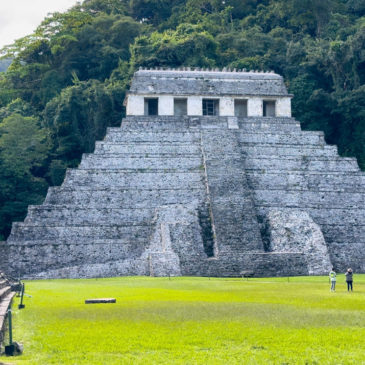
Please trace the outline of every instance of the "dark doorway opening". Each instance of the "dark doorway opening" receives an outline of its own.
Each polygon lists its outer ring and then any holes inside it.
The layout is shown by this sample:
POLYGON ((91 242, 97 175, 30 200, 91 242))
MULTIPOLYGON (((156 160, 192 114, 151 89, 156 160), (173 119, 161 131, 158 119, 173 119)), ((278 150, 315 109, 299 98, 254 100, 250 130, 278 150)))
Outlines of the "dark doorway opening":
POLYGON ((187 115, 187 99, 185 98, 186 99, 175 98, 174 101, 174 115, 177 116, 183 116, 187 115))
POLYGON ((263 103, 263 116, 266 117, 274 117, 276 116, 275 105, 275 101, 270 101, 264 100, 263 103))
POLYGON ((236 117, 247 117, 247 100, 239 99, 235 99, 234 102, 234 112, 236 117))
POLYGON ((145 111, 145 115, 151 116, 156 115, 158 115, 158 98, 145 98, 145 105, 144 107, 145 111))

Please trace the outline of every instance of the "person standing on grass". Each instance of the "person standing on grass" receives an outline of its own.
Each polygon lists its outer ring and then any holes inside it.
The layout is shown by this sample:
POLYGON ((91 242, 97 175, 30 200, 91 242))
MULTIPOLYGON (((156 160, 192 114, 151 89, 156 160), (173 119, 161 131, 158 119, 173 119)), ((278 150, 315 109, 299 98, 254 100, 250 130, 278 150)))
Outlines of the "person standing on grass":
POLYGON ((336 281, 336 275, 335 268, 332 268, 332 269, 329 274, 329 276, 331 284, 331 288, 330 290, 334 292, 335 291, 336 281))
POLYGON ((347 272, 345 273, 347 286, 347 290, 350 291, 350 288, 352 292, 353 290, 353 272, 351 268, 348 268, 347 272))

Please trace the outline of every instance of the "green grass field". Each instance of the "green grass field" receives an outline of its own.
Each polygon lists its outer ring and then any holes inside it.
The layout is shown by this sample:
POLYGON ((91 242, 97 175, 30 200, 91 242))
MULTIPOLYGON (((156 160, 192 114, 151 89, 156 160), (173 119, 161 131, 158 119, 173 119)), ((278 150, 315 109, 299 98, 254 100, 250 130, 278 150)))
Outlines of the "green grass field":
POLYGON ((343 275, 338 277, 337 293, 330 293, 327 277, 280 278, 254 279, 245 280, 237 279, 180 278, 120 278, 79 280, 26 281, 26 291, 33 297, 25 299, 26 309, 17 310, 18 297, 14 303, 14 340, 24 343, 24 355, 12 358, 0 357, 0 362, 11 364, 234 364, 365 364, 365 275, 355 275, 354 293, 347 293, 343 275), (85 305, 83 300, 97 297, 115 297, 118 303, 85 305))

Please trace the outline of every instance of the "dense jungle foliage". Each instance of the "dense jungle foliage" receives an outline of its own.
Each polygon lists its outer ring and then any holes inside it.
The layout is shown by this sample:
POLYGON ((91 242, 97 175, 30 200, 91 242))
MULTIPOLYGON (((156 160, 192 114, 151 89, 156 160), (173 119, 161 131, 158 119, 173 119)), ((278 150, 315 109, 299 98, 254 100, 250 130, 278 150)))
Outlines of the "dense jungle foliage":
POLYGON ((103 138, 107 126, 118 126, 124 114, 123 99, 133 72, 139 67, 186 66, 272 70, 284 76, 290 93, 295 94, 292 114, 301 121, 303 129, 324 130, 328 144, 337 144, 341 155, 357 157, 360 167, 365 168, 365 0, 85 0, 64 13, 50 14, 33 33, 0 50, 4 59, 14 59, 7 71, 0 73, 0 240, 7 238, 12 222, 24 219, 27 205, 41 203, 49 185, 61 185, 66 167, 76 167, 83 152, 92 152, 95 140, 103 138))

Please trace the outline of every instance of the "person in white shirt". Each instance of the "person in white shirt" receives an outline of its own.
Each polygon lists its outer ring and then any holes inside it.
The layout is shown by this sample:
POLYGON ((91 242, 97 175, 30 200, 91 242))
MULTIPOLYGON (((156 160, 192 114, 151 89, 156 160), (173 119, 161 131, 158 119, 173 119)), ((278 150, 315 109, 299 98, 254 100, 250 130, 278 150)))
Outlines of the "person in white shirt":
POLYGON ((334 291, 335 291, 336 281, 336 273, 334 268, 333 267, 329 274, 329 276, 331 284, 331 292, 334 291))

